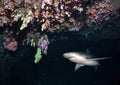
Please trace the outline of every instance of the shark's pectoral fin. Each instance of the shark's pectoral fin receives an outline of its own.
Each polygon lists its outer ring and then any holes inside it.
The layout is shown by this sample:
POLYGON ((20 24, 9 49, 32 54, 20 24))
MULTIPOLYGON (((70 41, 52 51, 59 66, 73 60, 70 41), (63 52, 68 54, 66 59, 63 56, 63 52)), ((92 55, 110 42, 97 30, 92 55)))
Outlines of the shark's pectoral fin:
POLYGON ((75 71, 84 66, 83 64, 76 64, 74 71, 75 69, 75 71))

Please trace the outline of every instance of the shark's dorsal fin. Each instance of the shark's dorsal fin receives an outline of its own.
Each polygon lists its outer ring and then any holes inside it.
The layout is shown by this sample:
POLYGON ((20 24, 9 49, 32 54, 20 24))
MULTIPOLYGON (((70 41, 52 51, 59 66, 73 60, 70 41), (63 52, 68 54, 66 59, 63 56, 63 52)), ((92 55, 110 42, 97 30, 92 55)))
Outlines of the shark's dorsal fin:
POLYGON ((86 51, 87 53, 91 53, 89 49, 87 47, 86 51))
POLYGON ((83 64, 76 64, 74 71, 75 69, 75 71, 84 66, 83 64))
POLYGON ((90 60, 101 60, 106 59, 110 59, 112 57, 106 57, 102 58, 97 58, 87 59, 90 60))

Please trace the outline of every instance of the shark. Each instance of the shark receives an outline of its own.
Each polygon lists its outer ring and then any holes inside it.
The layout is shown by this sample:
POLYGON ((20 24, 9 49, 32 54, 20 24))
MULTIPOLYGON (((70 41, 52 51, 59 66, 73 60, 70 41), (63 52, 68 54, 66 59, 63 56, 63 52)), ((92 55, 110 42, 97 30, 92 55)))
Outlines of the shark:
POLYGON ((63 56, 70 61, 74 63, 76 63, 74 70, 76 71, 82 67, 85 66, 96 66, 96 67, 100 65, 99 62, 99 60, 102 60, 112 58, 110 57, 97 58, 93 55, 87 50, 86 52, 71 52, 63 53, 63 56))

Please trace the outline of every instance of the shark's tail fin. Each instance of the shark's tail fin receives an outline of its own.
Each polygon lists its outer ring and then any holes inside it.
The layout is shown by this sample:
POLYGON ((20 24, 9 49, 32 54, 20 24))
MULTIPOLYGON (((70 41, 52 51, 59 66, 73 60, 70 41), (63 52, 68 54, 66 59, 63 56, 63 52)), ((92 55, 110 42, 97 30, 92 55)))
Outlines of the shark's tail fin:
MULTIPOLYGON (((94 58, 91 60, 100 60, 109 59, 113 57, 105 57, 103 58, 94 58)), ((100 64, 96 66, 95 67, 95 73, 97 71, 99 66, 102 66, 100 64)))

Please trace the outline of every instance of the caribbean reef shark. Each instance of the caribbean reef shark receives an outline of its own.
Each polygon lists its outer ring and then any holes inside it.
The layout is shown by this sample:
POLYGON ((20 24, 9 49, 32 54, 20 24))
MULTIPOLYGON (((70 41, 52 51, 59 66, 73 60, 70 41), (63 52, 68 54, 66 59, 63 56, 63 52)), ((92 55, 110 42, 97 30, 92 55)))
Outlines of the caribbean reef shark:
POLYGON ((99 62, 99 60, 108 59, 111 57, 98 58, 94 58, 96 57, 88 52, 79 52, 81 53, 77 52, 67 52, 69 53, 64 53, 63 56, 68 59, 72 62, 76 63, 75 70, 74 68, 75 71, 84 66, 96 66, 100 65, 99 62))

